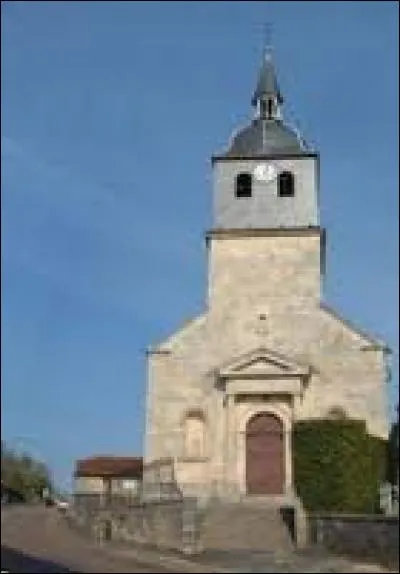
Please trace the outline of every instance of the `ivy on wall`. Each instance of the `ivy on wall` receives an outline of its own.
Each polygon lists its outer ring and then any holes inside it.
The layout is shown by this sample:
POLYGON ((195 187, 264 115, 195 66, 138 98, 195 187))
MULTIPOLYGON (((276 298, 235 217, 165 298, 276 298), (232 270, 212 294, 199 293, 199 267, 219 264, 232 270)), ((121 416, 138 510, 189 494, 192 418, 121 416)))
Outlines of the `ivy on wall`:
POLYGON ((379 485, 385 479, 386 467, 386 441, 369 435, 364 422, 340 417, 333 417, 326 419, 316 419, 296 422, 293 430, 294 479, 297 492, 307 510, 314 511, 355 512, 376 512, 379 507, 379 485))

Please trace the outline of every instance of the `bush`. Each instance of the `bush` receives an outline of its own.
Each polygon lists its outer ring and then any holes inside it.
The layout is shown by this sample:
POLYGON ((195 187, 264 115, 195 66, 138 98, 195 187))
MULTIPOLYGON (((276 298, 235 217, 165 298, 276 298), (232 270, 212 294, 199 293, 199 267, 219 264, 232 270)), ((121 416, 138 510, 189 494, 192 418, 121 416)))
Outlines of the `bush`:
POLYGON ((388 443, 387 448, 387 480, 392 484, 396 484, 398 480, 399 472, 399 420, 393 423, 390 431, 388 443))
POLYGON ((386 445, 385 441, 368 435, 364 421, 336 418, 301 421, 295 423, 293 435, 294 467, 294 479, 297 492, 307 510, 315 511, 358 512, 377 512, 379 505, 379 484, 385 479, 385 459, 386 445))

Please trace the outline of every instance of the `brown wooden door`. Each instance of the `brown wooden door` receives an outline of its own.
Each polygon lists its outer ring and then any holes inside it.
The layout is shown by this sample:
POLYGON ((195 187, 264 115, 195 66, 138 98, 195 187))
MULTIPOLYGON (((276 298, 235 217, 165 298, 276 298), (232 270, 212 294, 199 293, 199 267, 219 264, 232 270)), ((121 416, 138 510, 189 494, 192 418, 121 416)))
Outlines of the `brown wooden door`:
POLYGON ((263 494, 274 495, 283 493, 284 485, 284 435, 282 422, 274 415, 267 413, 260 413, 251 418, 247 426, 246 433, 246 472, 247 494, 263 494))

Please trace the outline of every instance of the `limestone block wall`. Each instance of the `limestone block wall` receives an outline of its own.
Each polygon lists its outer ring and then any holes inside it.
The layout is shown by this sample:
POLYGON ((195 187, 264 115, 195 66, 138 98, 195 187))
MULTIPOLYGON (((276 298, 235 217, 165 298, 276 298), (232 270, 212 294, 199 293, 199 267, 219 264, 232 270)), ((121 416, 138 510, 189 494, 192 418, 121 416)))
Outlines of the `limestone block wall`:
POLYGON ((324 417, 332 407, 340 406, 351 417, 366 420, 369 432, 383 438, 388 436, 388 417, 385 360, 385 351, 373 345, 364 337, 321 308, 313 321, 306 321, 303 316, 304 325, 298 324, 299 332, 303 333, 307 332, 306 322, 313 327, 313 334, 299 351, 313 368, 313 375, 302 399, 296 406, 296 418, 324 417))
POLYGON ((321 239, 319 230, 312 228, 301 232, 269 233, 260 231, 213 234, 209 242, 209 274, 208 305, 205 313, 189 322, 151 352, 148 359, 148 379, 145 462, 164 457, 184 457, 184 417, 192 408, 200 409, 204 414, 207 449, 206 455, 210 461, 209 471, 215 480, 223 473, 225 441, 223 421, 225 417, 224 396, 216 385, 216 372, 224 363, 262 346, 312 368, 312 376, 302 395, 294 399, 292 417, 299 418, 325 417, 331 408, 340 407, 350 416, 366 420, 369 432, 384 437, 388 436, 384 353, 381 347, 371 344, 371 339, 343 321, 321 305, 321 239))
POLYGON ((366 420, 369 432, 386 438, 388 431, 384 351, 370 346, 370 342, 318 307, 286 312, 278 309, 268 314, 262 325, 263 331, 257 331, 260 321, 250 305, 246 311, 240 308, 225 316, 219 312, 210 312, 200 328, 192 330, 187 340, 184 333, 165 345, 165 352, 149 357, 149 384, 146 457, 150 460, 164 456, 184 456, 184 441, 182 425, 183 415, 191 408, 200 407, 206 415, 206 430, 212 441, 208 441, 208 454, 216 467, 222 468, 223 462, 221 452, 224 448, 223 425, 224 413, 223 396, 215 386, 215 369, 225 362, 259 346, 264 346, 300 362, 311 365, 312 369, 311 379, 301 398, 296 400, 294 406, 294 418, 308 418, 325 416, 331 408, 340 406, 350 416, 366 420))
MULTIPOLYGON (((185 416, 193 409, 201 409, 207 414, 207 397, 202 387, 198 371, 187 361, 177 354, 155 354, 149 357, 149 390, 147 400, 146 433, 146 442, 145 463, 159 458, 185 456, 183 432, 185 416), (195 371, 197 376, 193 376, 195 371)), ((206 425, 207 431, 209 430, 209 419, 207 415, 206 425)))
POLYGON ((286 307, 296 301, 301 301, 303 306, 320 299, 321 279, 321 268, 320 253, 321 247, 319 230, 310 230, 303 234, 292 234, 288 231, 284 234, 260 234, 251 233, 247 235, 213 236, 209 243, 209 276, 208 295, 209 307, 224 310, 228 307, 244 304, 256 308, 265 301, 271 306, 282 306, 286 307))
POLYGON ((224 411, 221 394, 215 387, 214 369, 226 361, 248 350, 263 345, 294 359, 312 366, 313 374, 303 396, 295 403, 295 418, 324 417, 331 408, 340 406, 351 416, 366 419, 369 432, 384 437, 388 434, 384 353, 381 349, 365 348, 368 342, 338 321, 319 309, 305 313, 277 313, 268 315, 266 332, 261 334, 256 333, 257 318, 250 310, 242 316, 210 314, 207 321, 209 332, 203 331, 196 342, 192 332, 190 345, 185 344, 184 338, 171 344, 169 353, 151 356, 152 390, 149 396, 147 447, 146 454, 151 459, 161 456, 180 456, 184 454, 183 449, 182 418, 187 410, 194 407, 201 407, 207 415, 207 431, 213 438, 209 453, 213 458, 217 457, 223 442, 221 423, 224 411))

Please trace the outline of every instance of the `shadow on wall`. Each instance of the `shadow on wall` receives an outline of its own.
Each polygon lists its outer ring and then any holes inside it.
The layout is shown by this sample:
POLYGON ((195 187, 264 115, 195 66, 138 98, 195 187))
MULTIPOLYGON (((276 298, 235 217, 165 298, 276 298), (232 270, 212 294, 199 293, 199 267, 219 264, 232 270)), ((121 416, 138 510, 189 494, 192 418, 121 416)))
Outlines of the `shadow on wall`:
POLYGON ((280 509, 280 514, 283 522, 287 528, 289 532, 291 539, 294 543, 296 542, 295 525, 295 508, 290 506, 282 506, 280 509))

